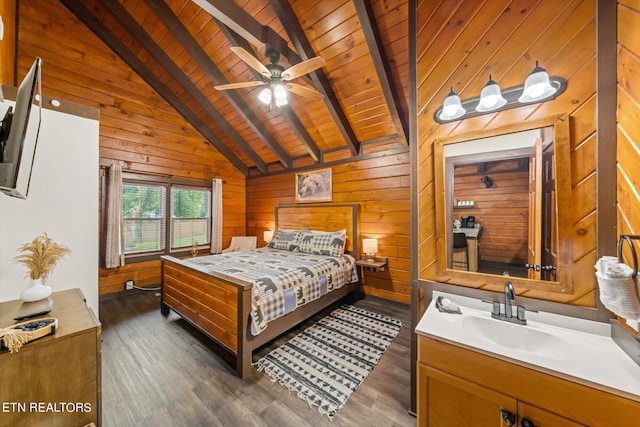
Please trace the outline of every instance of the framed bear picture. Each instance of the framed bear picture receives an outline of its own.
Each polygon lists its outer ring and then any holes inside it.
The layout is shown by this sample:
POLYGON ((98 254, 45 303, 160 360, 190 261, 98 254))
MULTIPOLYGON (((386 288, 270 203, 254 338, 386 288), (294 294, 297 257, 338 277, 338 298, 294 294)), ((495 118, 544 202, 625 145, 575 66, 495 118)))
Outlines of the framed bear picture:
POLYGON ((295 177, 296 195, 296 203, 302 203, 321 202, 332 201, 332 169, 330 168, 312 171, 296 173, 295 177))

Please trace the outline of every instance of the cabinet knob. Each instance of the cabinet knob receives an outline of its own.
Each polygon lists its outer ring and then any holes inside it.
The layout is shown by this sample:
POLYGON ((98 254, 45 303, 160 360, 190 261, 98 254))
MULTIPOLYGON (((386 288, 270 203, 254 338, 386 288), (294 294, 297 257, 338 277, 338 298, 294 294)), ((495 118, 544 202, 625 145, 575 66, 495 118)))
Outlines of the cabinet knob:
POLYGON ((505 422, 507 426, 512 426, 516 424, 516 416, 512 412, 502 409, 501 410, 502 417, 505 422))
POLYGON ((525 417, 523 417, 521 421, 521 426, 524 427, 536 427, 536 426, 532 421, 525 417))

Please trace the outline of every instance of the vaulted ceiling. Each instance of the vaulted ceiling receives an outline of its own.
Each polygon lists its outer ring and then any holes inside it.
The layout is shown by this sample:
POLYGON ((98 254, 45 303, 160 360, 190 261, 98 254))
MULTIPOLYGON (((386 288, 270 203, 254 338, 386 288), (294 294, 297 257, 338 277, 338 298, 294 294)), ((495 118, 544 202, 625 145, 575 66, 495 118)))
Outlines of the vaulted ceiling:
POLYGON ((408 145, 408 0, 70 0, 60 0, 68 8, 239 169, 251 176, 305 167, 319 166, 331 161, 357 157, 363 154, 365 147, 400 147, 408 145), (265 53, 271 48, 281 53, 279 63, 284 69, 317 56, 324 59, 324 66, 291 81, 301 87, 298 93, 312 89, 320 93, 321 97, 302 96, 290 92, 287 105, 279 107, 266 105, 257 99, 263 85, 229 90, 219 90, 213 87, 224 84, 261 80, 261 74, 232 52, 232 47, 241 47, 264 65, 270 63, 265 53))

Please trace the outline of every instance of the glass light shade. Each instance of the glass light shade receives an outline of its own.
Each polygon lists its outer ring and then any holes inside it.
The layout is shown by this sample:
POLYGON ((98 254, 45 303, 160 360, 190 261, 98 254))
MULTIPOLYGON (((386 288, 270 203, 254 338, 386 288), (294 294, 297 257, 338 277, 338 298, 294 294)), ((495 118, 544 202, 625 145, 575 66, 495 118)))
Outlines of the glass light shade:
POLYGON ((277 107, 278 106, 286 105, 288 102, 288 97, 286 89, 281 85, 279 84, 275 86, 273 90, 276 103, 277 107))
POLYGON ((264 88, 260 93, 258 97, 261 102, 267 105, 269 105, 271 101, 272 94, 270 88, 264 88))
POLYGON ((274 231, 272 230, 267 230, 263 232, 263 240, 267 243, 271 241, 273 237, 274 231))
POLYGON ((378 240, 375 238, 365 238, 367 239, 363 239, 363 252, 368 255, 373 255, 378 252, 378 240))
POLYGON ((546 98, 554 94, 557 89, 552 86, 549 79, 549 76, 544 69, 538 66, 538 62, 536 60, 536 66, 526 79, 523 94, 520 96, 519 101, 525 103, 538 101, 546 98))
POLYGON ((287 97, 287 92, 285 88, 281 85, 279 84, 274 87, 274 93, 276 100, 280 100, 288 98, 287 97))
POLYGON ((439 117, 443 120, 450 120, 458 118, 465 114, 466 110, 462 107, 460 98, 454 91, 452 86, 451 90, 443 104, 442 110, 439 117))
POLYGON ((481 93, 479 103, 477 107, 476 106, 476 111, 481 112, 488 112, 499 108, 505 105, 507 101, 502 95, 499 85, 492 79, 490 74, 489 81, 485 85, 481 93))

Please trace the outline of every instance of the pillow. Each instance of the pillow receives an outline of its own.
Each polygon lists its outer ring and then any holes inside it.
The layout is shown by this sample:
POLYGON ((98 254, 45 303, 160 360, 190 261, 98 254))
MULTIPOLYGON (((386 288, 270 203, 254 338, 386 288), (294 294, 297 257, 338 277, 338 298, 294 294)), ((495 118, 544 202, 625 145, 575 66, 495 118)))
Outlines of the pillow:
POLYGON ((268 245, 269 248, 284 250, 294 251, 298 249, 299 244, 299 240, 301 232, 300 230, 288 230, 279 229, 275 230, 272 238, 268 245))
POLYGON ((347 237, 345 229, 334 232, 322 232, 306 230, 302 230, 299 237, 299 251, 305 253, 330 256, 343 256, 347 237))

